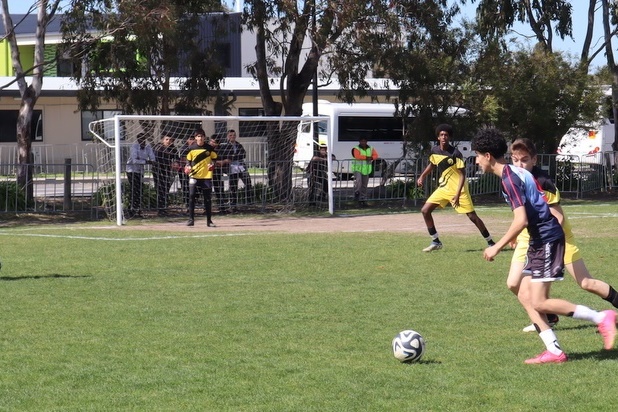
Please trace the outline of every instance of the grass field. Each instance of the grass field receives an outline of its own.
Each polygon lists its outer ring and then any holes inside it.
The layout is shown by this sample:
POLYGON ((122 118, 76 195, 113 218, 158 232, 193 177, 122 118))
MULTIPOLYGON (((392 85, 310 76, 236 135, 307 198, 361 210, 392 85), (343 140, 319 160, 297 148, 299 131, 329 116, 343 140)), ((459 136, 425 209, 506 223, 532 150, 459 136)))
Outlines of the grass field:
MULTIPOLYGON (((93 224, 23 226, 0 229, 2 270, 0 276, 0 410, 5 411, 416 411, 608 411, 618 400, 614 385, 618 375, 618 350, 603 351, 601 338, 593 325, 563 317, 555 331, 571 361, 561 365, 524 366, 523 360, 544 350, 538 335, 521 333, 527 317, 504 285, 512 251, 505 251, 491 264, 481 259, 484 243, 471 224, 469 234, 441 233, 446 249, 430 254, 419 252, 429 242, 426 233, 340 233, 294 234, 245 232, 225 235, 94 228, 93 224), (391 354, 391 340, 398 331, 410 328, 421 332, 427 341, 427 351, 420 364, 400 364, 391 354)), ((618 288, 618 212, 618 205, 577 202, 565 205, 590 272, 618 288)), ((612 307, 607 302, 581 291, 570 278, 554 286, 553 294, 602 310, 612 307)), ((511 211, 501 205, 480 208, 479 214, 487 221, 508 219, 511 211)))

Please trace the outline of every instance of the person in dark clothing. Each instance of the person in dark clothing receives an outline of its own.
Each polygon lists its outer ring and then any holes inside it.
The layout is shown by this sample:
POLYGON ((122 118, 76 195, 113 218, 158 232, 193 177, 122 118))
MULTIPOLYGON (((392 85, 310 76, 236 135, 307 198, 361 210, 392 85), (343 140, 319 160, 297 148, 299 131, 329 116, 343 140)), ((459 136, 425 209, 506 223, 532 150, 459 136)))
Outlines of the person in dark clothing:
POLYGON ((321 146, 317 155, 312 158, 307 168, 308 172, 309 201, 313 203, 319 201, 325 201, 328 197, 328 159, 326 146, 321 146))
POLYGON ((245 163, 246 151, 242 144, 236 140, 237 136, 236 131, 232 129, 227 132, 227 141, 220 146, 219 156, 223 169, 221 170, 229 176, 230 206, 234 210, 238 202, 238 192, 239 180, 243 183, 245 195, 245 202, 248 203, 252 200, 250 199, 251 187, 251 178, 245 163))
POLYGON ((157 145, 153 148, 156 160, 153 165, 153 174, 155 186, 157 193, 157 208, 159 217, 168 215, 167 206, 169 192, 179 169, 178 152, 174 144, 174 138, 166 134, 157 145))

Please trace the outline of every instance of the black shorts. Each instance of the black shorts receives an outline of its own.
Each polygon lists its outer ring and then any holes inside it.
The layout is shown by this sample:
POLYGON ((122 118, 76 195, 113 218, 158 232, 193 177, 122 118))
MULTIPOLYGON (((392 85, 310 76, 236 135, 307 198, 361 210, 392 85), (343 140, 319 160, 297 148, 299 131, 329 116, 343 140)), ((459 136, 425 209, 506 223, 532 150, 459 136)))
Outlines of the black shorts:
POLYGON ((189 182, 190 187, 193 186, 197 188, 209 190, 212 189, 212 179, 199 179, 191 178, 190 177, 189 182))
POLYGON ((564 271, 565 237, 564 236, 559 239, 539 246, 529 246, 527 253, 525 265, 523 272, 524 275, 530 275, 533 282, 549 282, 563 279, 564 271))

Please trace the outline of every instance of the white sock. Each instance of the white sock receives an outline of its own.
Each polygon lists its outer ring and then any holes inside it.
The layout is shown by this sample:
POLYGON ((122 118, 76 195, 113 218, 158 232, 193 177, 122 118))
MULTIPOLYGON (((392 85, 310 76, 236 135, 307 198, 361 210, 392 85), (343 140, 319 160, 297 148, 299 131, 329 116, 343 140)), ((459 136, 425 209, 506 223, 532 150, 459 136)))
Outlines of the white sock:
POLYGON ((604 318, 604 313, 596 311, 585 306, 581 305, 576 305, 576 309, 573 315, 573 319, 586 320, 598 324, 602 322, 604 318))
POLYGON ((558 343, 556 335, 552 329, 548 329, 538 334, 542 340, 546 347, 548 351, 555 355, 559 355, 563 352, 558 343))

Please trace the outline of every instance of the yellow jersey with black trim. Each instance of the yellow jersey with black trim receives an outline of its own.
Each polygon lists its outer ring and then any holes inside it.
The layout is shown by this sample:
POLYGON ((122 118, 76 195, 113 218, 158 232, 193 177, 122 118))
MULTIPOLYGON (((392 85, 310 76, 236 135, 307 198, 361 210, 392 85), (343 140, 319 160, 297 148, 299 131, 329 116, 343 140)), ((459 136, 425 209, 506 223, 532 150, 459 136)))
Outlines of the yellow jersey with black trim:
MULTIPOLYGON (((559 204, 561 198, 560 193, 551 179, 547 172, 536 166, 531 169, 531 173, 538 183, 540 188, 542 189, 545 195, 548 205, 559 204)), ((572 239, 573 235, 572 228, 566 215, 563 215, 563 220, 562 227, 565 235, 565 239, 572 239)), ((526 228, 517 237, 518 242, 522 241, 528 243, 529 239, 529 234, 526 228)))
POLYGON ((217 153, 215 152, 213 147, 207 144, 201 146, 194 144, 189 147, 186 157, 188 165, 191 165, 191 171, 189 176, 196 179, 212 179, 213 173, 212 169, 210 166, 217 157, 217 153))
POLYGON ((438 182, 439 187, 456 192, 459 185, 459 176, 458 169, 465 169, 465 163, 463 159, 463 156, 459 150, 453 146, 449 145, 444 151, 439 145, 433 147, 428 161, 437 168, 437 173, 439 177, 438 182))

